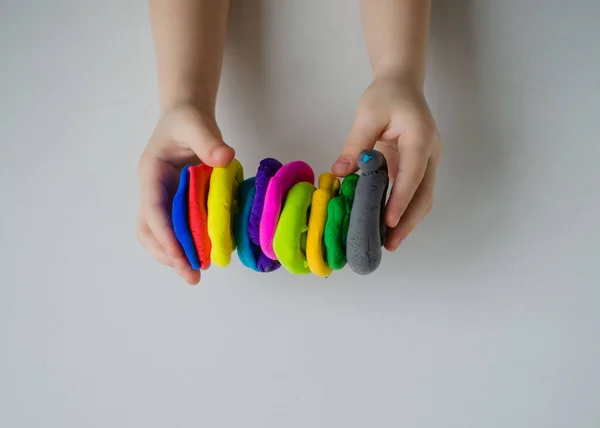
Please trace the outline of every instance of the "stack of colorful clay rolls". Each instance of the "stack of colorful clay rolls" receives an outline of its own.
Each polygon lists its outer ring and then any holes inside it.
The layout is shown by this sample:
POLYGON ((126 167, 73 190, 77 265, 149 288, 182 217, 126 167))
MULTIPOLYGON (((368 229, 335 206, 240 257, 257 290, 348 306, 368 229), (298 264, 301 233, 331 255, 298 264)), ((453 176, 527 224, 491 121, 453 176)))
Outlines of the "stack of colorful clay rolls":
POLYGON ((373 272, 380 265, 386 230, 383 213, 388 184, 387 163, 379 151, 365 150, 357 157, 360 173, 347 176, 342 182, 330 173, 322 173, 315 188, 315 175, 311 167, 303 161, 294 161, 284 164, 270 157, 261 161, 255 176, 245 179, 242 166, 236 158, 227 167, 213 168, 203 164, 186 166, 182 169, 177 192, 173 200, 172 219, 175 234, 193 270, 204 269, 211 265, 222 267, 228 266, 235 249, 243 265, 257 272, 271 272, 282 266, 292 274, 314 274, 325 278, 348 264, 354 272, 364 275, 373 272))

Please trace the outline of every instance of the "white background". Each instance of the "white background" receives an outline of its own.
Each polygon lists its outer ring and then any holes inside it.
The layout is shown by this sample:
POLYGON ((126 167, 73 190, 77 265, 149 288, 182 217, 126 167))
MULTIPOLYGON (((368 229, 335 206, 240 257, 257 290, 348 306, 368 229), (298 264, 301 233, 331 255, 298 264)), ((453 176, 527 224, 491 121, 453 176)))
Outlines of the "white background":
MULTIPOLYGON (((589 428, 600 426, 600 191, 599 143, 600 103, 600 4, 595 0, 439 0, 434 2, 427 93, 446 147, 433 213, 395 254, 386 254, 380 270, 365 279, 346 269, 327 280, 278 272, 267 276, 244 270, 235 256, 229 269, 212 269, 198 288, 187 287, 169 270, 152 261, 133 238, 137 200, 136 163, 157 118, 156 74, 146 6, 144 1, 3 0, 0 13, 0 427, 32 427, 259 427, 589 428)), ((235 147, 249 176, 263 157, 307 160, 317 173, 327 170, 337 155, 349 129, 359 96, 370 82, 356 3, 343 0, 233 0, 226 61, 218 113, 225 140, 235 147)))

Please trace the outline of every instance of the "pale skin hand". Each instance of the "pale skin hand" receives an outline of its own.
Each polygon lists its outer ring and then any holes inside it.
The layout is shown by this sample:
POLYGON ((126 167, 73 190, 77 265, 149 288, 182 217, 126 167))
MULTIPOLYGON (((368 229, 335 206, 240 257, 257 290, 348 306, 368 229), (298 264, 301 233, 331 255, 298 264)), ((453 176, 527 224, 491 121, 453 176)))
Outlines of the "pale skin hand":
POLYGON ((150 0, 151 19, 157 58, 161 111, 160 118, 138 165, 138 176, 140 188, 140 204, 137 225, 137 237, 149 253, 160 262, 170 266, 191 285, 200 281, 200 272, 192 270, 174 234, 170 216, 170 205, 176 189, 181 168, 187 164, 201 161, 211 166, 226 166, 235 156, 234 150, 224 143, 215 119, 215 106, 220 76, 229 0, 150 0))
POLYGON ((431 210, 437 171, 442 154, 442 145, 433 119, 423 93, 427 40, 431 0, 360 0, 362 23, 373 73, 373 81, 361 98, 353 126, 340 156, 332 167, 332 172, 339 176, 346 176, 357 170, 356 156, 364 149, 376 146, 387 157, 390 179, 394 181, 389 200, 385 210, 385 220, 390 229, 385 244, 385 248, 393 252, 431 210))

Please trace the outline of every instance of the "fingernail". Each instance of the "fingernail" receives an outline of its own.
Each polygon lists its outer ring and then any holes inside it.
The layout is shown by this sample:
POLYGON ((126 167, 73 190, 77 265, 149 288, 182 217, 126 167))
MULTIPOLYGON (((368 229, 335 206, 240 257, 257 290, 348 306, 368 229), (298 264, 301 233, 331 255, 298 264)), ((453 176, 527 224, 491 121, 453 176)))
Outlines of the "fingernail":
POLYGON ((343 171, 345 172, 350 165, 351 164, 350 160, 346 157, 341 157, 333 164, 332 169, 334 170, 343 171))

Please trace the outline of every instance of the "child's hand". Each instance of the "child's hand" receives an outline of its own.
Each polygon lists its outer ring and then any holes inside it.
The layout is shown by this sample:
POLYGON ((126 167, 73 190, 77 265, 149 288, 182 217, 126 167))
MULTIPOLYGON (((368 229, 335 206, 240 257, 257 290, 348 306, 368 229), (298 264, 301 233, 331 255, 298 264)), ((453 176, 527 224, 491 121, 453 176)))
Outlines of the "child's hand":
POLYGON ((140 205, 137 223, 137 238, 149 253, 160 262, 170 266, 190 284, 198 284, 201 272, 192 270, 179 243, 174 235, 170 215, 173 196, 176 191, 181 168, 187 164, 200 161, 214 167, 225 166, 230 163, 235 154, 234 150, 223 142, 221 134, 213 116, 192 105, 183 105, 166 112, 161 118, 143 153, 138 166, 138 176, 140 188, 140 205))
POLYGON ((394 180, 389 200, 385 210, 385 220, 390 229, 385 244, 385 248, 393 252, 429 212, 432 207, 437 168, 442 157, 442 145, 433 119, 421 89, 416 85, 399 78, 377 78, 364 93, 358 108, 354 124, 341 155, 332 167, 332 172, 339 176, 345 176, 358 170, 356 160, 358 153, 364 149, 371 148, 378 142, 378 149, 385 155, 389 165, 390 179, 394 180))

